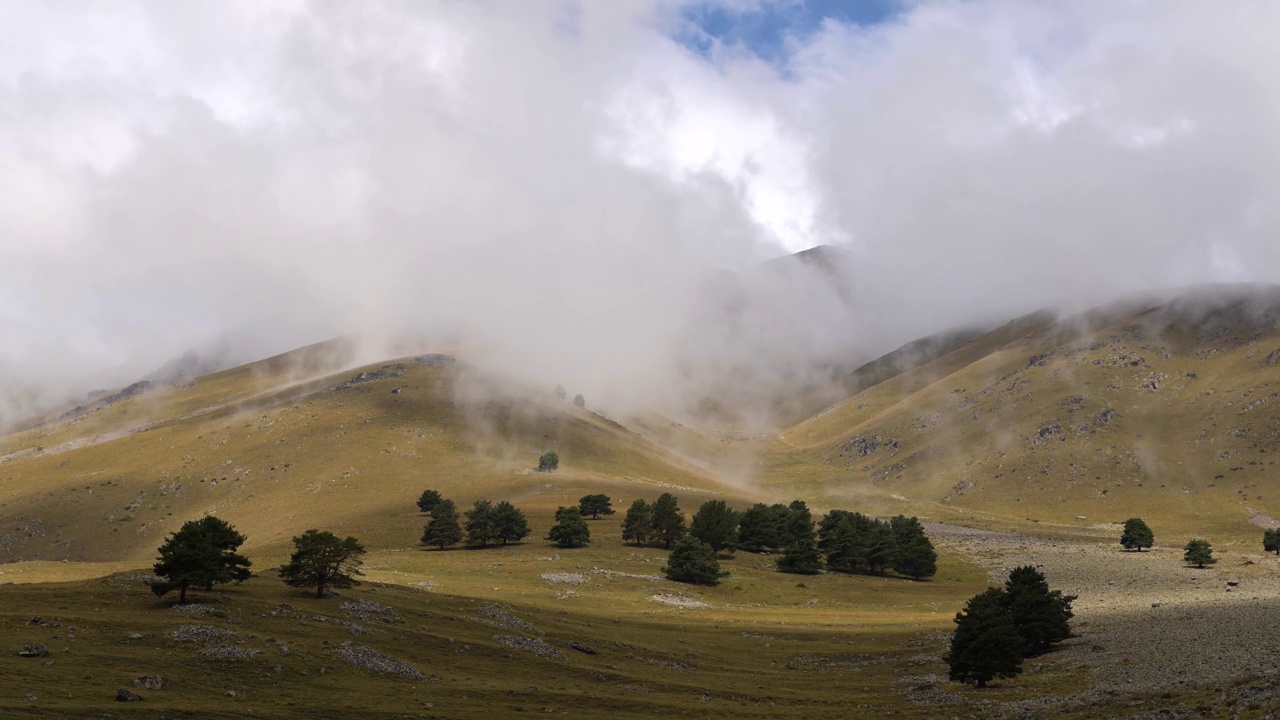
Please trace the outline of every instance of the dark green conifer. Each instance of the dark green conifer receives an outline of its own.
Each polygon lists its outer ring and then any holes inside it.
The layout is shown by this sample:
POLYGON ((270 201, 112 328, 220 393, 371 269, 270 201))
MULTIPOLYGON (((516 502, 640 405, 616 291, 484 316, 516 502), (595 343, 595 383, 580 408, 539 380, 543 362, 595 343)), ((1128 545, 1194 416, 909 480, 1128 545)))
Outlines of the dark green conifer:
POLYGON ((676 543, 663 570, 668 579, 679 582, 714 585, 723 577, 728 576, 727 572, 721 571, 716 551, 709 545, 691 536, 686 536, 676 543))
POLYGON ((588 525, 578 508, 559 507, 556 513, 556 524, 550 529, 547 539, 553 541, 561 548, 581 548, 590 542, 590 534, 588 525))
POLYGON ((424 532, 420 542, 425 545, 433 545, 442 550, 461 541, 463 534, 455 504, 451 500, 444 499, 436 503, 431 512, 431 519, 424 528, 424 532))
POLYGON ((655 541, 660 542, 668 549, 687 533, 684 516, 680 511, 676 498, 669 493, 662 493, 651 508, 652 527, 653 531, 652 537, 655 541))
POLYGON ((1005 601, 1017 631, 1022 640, 1024 651, 1028 655, 1043 652, 1056 643, 1071 637, 1069 621, 1074 615, 1071 606, 1076 596, 1064 595, 1058 590, 1050 590, 1044 575, 1033 566, 1020 566, 1011 571, 1005 586, 1005 601))
POLYGON ((1212 549, 1210 544, 1206 540, 1200 539, 1191 539, 1185 548, 1184 561, 1190 564, 1194 564, 1199 568, 1203 568, 1207 565, 1216 563, 1217 559, 1212 556, 1212 549))
POLYGON ((993 679, 1014 677, 1022 672, 1022 642, 1006 604, 1005 591, 1000 588, 990 588, 984 592, 970 599, 955 619, 956 629, 951 640, 950 649, 945 658, 949 666, 949 678, 954 681, 974 684, 981 688, 993 679))
POLYGON ((648 541, 653 532, 653 525, 651 507, 642 499, 636 499, 628 509, 624 518, 622 537, 625 542, 630 541, 640 545, 648 541))
POLYGON ((1154 543, 1154 534, 1142 519, 1134 517, 1125 521, 1120 542, 1125 549, 1141 551, 1145 547, 1152 547, 1154 543))
POLYGON ((737 537, 738 515, 721 500, 712 500, 704 503, 692 519, 689 530, 690 535, 709 545, 718 552, 735 547, 737 537))

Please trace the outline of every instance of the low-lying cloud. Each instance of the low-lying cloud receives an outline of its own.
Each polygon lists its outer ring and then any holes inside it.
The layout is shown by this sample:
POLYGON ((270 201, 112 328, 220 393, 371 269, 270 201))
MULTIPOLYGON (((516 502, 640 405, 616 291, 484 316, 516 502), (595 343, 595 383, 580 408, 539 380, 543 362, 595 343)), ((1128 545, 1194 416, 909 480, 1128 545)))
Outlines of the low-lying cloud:
POLYGON ((774 381, 808 380, 931 331, 1048 306, 1082 306, 1134 291, 1208 281, 1275 280, 1280 273, 1278 140, 1280 7, 1257 3, 921 2, 869 28, 829 22, 813 35, 793 38, 782 64, 763 62, 742 46, 716 46, 705 56, 680 45, 682 3, 671 1, 292 2, 269 3, 9 3, 0 8, 0 393, 0 424, 92 388, 128 382, 193 348, 232 346, 246 360, 338 335, 459 339, 498 368, 615 403, 656 403, 674 412, 738 377, 760 392, 774 381), (757 271, 761 260, 818 244, 841 244, 849 254, 840 291, 816 270, 757 271))

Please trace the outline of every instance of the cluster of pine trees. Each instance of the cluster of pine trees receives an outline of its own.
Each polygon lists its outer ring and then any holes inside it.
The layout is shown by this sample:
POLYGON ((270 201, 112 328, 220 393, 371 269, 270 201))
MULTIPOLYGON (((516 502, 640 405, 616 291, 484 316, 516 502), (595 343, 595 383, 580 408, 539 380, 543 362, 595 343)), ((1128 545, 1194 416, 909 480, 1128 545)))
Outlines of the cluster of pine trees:
POLYGON ((431 520, 426 524, 421 540, 422 544, 443 549, 463 541, 470 547, 486 547, 496 543, 503 545, 521 540, 531 533, 524 513, 507 501, 501 501, 496 504, 484 499, 476 500, 472 508, 465 512, 465 524, 461 522, 455 503, 442 497, 436 491, 426 490, 418 502, 418 507, 431 514, 431 520))
POLYGON ((813 575, 825 569, 846 573, 863 572, 881 574, 890 569, 916 579, 933 576, 936 572, 936 552, 917 519, 900 516, 884 521, 854 512, 833 509, 816 527, 810 511, 804 501, 796 500, 788 505, 757 504, 740 513, 732 509, 722 500, 711 500, 702 505, 687 528, 676 497, 664 492, 651 506, 642 499, 635 500, 627 511, 623 524, 623 540, 637 544, 659 544, 669 549, 687 534, 717 553, 741 549, 750 552, 781 552, 777 565, 779 571, 813 575))
MULTIPOLYGON (((464 541, 468 547, 486 547, 495 543, 502 545, 521 541, 531 533, 524 513, 506 500, 495 504, 488 500, 476 500, 472 508, 464 513, 465 524, 460 517, 455 503, 442 497, 438 491, 428 489, 423 492, 416 504, 420 510, 431 515, 431 519, 424 528, 421 543, 443 549, 464 541)), ((585 517, 597 518, 601 516, 614 514, 609 496, 602 494, 591 494, 580 499, 578 507, 559 507, 556 513, 556 521, 546 538, 563 548, 582 548, 590 542, 590 533, 585 517)))
POLYGON ((1022 566, 1012 570, 1004 586, 991 588, 970 599, 955 619, 956 627, 947 657, 950 679, 983 687, 992 679, 1012 677, 1022 672, 1022 660, 1046 651, 1059 642, 1072 636, 1068 621, 1073 615, 1071 606, 1076 597, 1049 589, 1045 576, 1034 567, 1022 566))

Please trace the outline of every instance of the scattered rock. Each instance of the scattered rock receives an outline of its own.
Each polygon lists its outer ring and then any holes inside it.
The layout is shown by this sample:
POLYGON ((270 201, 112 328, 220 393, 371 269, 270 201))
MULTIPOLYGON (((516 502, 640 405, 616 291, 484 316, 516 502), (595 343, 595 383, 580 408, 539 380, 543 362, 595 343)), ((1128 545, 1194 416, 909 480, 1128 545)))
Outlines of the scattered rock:
POLYGON ((560 650, 540 639, 511 635, 497 635, 492 638, 497 642, 508 647, 537 655, 541 657, 560 659, 564 657, 560 650))
POLYGON ((206 657, 216 660, 229 661, 242 661, 251 659, 261 653, 258 650, 241 647, 218 644, 210 644, 200 649, 200 653, 206 657))
POLYGON ((883 448, 895 453, 900 447, 899 439, 895 437, 886 438, 878 435, 873 435, 869 437, 856 436, 851 438, 839 447, 842 452, 853 452, 858 457, 862 457, 876 453, 883 448))
POLYGON ((684 608, 699 609, 712 607, 707 603, 682 596, 667 594, 657 594, 649 596, 648 600, 684 608))
POLYGON ((21 698, 26 702, 36 702, 38 699, 38 697, 32 694, 26 694, 21 698))
POLYGON ((161 676, 155 675, 148 675, 135 678, 131 683, 137 688, 149 690, 159 690, 164 686, 165 681, 161 676))
MULTIPOLYGON (((369 647, 353 645, 348 641, 342 644, 336 651, 339 659, 356 667, 374 672, 397 675, 415 680, 423 680, 427 677, 418 669, 398 659, 380 652, 369 647)), ((323 674, 324 668, 319 671, 323 674)))
POLYGON ((125 687, 121 687, 117 689, 116 696, 116 701, 122 702, 139 701, 143 700, 143 696, 125 687))
POLYGON ((44 657, 48 655, 49 651, 46 645, 39 643, 29 645, 25 645, 19 650, 18 655, 22 657, 44 657))
POLYGON ((477 611, 484 617, 486 622, 508 629, 516 629, 541 635, 544 633, 525 621, 497 606, 489 604, 482 604, 477 611))
POLYGON ((575 573, 543 573, 539 576, 542 580, 553 583, 559 583, 577 585, 582 585, 585 581, 585 576, 575 573))
POLYGON ((369 372, 361 372, 356 376, 349 380, 336 386, 334 389, 340 391, 358 384, 385 379, 395 378, 403 376, 405 369, 405 364, 398 364, 385 366, 377 371, 369 372))
POLYGON ((887 480, 890 476, 897 475, 905 470, 906 466, 901 463, 897 463, 886 468, 873 472, 869 478, 871 483, 875 484, 879 484, 887 480))
POLYGON ((181 642, 207 644, 222 640, 237 634, 233 631, 208 625, 182 625, 169 636, 176 642, 181 642))
POLYGON ((584 644, 574 641, 570 641, 568 645, 571 649, 590 655, 596 655, 597 651, 593 648, 584 644))
POLYGON ((341 603, 339 607, 351 617, 368 622, 380 622, 390 624, 404 624, 404 620, 395 608, 368 600, 349 600, 341 603))

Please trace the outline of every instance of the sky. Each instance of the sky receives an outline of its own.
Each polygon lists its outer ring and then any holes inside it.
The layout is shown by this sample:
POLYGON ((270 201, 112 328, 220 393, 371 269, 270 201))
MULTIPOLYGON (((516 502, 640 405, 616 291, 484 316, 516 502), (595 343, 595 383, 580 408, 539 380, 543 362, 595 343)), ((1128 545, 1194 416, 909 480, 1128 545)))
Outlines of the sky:
POLYGON ((252 359, 344 333, 368 337, 371 357, 396 338, 465 346, 498 369, 616 402, 680 403, 732 378, 802 378, 881 353, 925 333, 1048 307, 1081 308, 1134 292, 1208 282, 1276 281, 1280 271, 1279 215, 1280 5, 1253 1, 819 0, 368 0, 13 2, 0 10, 0 424, 96 388, 120 386, 193 349, 252 359), (756 273, 761 261, 824 243, 846 250, 840 290, 808 270, 756 273))

